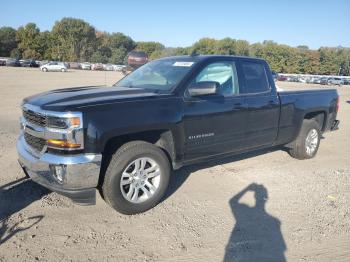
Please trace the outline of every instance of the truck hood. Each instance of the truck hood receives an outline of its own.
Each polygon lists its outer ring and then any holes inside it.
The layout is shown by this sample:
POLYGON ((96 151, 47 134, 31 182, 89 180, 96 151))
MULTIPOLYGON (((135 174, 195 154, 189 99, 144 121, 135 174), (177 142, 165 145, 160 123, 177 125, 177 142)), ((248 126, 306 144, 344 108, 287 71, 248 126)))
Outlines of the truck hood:
POLYGON ((24 99, 24 103, 27 103, 38 106, 45 110, 60 111, 74 110, 79 108, 92 106, 100 104, 112 103, 117 102, 134 100, 151 99, 162 95, 154 91, 139 88, 117 87, 85 86, 87 87, 80 87, 61 89, 53 90, 28 97, 24 99))

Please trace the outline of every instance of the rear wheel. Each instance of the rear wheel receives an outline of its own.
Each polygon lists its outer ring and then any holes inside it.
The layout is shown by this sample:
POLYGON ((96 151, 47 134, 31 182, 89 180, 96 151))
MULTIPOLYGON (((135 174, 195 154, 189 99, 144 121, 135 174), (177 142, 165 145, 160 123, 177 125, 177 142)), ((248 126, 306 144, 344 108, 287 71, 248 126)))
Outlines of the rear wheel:
POLYGON ((291 145, 291 147, 289 151, 290 155, 295 158, 300 160, 313 158, 317 153, 320 143, 321 133, 319 124, 315 120, 309 119, 305 119, 303 122, 302 127, 298 136, 295 141, 291 145))
POLYGON ((42 70, 42 71, 47 72, 48 72, 48 69, 44 67, 42 70))
POLYGON ((111 160, 106 172, 102 188, 104 198, 108 204, 118 211, 125 214, 134 214, 144 212, 157 205, 165 193, 168 186, 170 174, 170 166, 168 158, 161 149, 149 143, 141 141, 134 141, 125 144, 116 151, 111 160))

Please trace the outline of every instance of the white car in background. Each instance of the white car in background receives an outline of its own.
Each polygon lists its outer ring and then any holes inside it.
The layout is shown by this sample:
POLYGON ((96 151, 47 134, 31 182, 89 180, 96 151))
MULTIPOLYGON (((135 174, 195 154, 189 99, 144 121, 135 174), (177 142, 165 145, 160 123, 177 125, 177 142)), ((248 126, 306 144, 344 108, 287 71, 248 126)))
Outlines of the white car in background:
POLYGON ((115 71, 121 71, 125 68, 127 67, 124 65, 113 65, 114 72, 115 71))
POLYGON ((103 70, 108 71, 113 71, 114 69, 112 64, 103 64, 103 70))
POLYGON ((91 70, 91 66, 92 67, 90 63, 81 63, 81 69, 84 70, 91 70))
POLYGON ((44 72, 53 71, 57 71, 66 72, 67 70, 67 66, 62 62, 50 62, 46 64, 45 64, 40 67, 40 70, 44 72))
POLYGON ((336 77, 332 78, 329 78, 328 81, 328 85, 339 85, 339 86, 343 84, 343 82, 341 78, 337 78, 336 77))

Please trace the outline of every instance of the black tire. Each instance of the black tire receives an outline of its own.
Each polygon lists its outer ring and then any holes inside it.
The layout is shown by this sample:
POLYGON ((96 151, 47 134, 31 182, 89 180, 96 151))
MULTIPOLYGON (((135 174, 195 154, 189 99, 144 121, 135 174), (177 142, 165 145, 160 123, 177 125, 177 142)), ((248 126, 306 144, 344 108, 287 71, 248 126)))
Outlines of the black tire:
POLYGON ((102 187, 102 191, 105 201, 116 210, 121 213, 129 215, 145 212, 155 206, 160 202, 166 191, 169 183, 170 174, 171 170, 169 161, 165 153, 161 149, 154 145, 143 141, 133 141, 123 145, 114 153, 108 166, 105 175, 102 187), (129 201, 124 197, 120 187, 123 172, 132 162, 141 157, 151 158, 158 164, 160 171, 160 178, 159 187, 152 197, 141 203, 133 203, 129 201))
POLYGON ((48 69, 44 67, 42 70, 44 72, 48 72, 48 69))
POLYGON ((300 160, 313 158, 317 153, 320 144, 321 134, 320 127, 318 123, 314 120, 312 119, 304 119, 300 132, 298 136, 295 141, 290 144, 289 154, 294 158, 298 159, 300 160), (307 138, 309 134, 312 130, 316 130, 317 134, 317 144, 315 149, 312 153, 308 153, 307 150, 306 144, 307 142, 307 138))

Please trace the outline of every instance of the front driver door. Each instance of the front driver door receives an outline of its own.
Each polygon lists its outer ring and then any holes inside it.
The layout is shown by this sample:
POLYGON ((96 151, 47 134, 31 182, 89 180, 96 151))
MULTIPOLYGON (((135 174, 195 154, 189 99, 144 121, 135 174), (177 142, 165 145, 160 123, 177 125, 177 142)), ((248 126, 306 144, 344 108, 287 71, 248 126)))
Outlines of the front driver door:
POLYGON ((195 76, 191 82, 212 81, 218 82, 220 86, 217 94, 197 97, 190 97, 185 93, 184 125, 185 135, 185 161, 190 160, 197 159, 213 155, 240 150, 244 144, 246 113, 244 106, 244 100, 239 95, 239 84, 237 74, 236 65, 234 60, 224 60, 213 62, 208 64, 195 76))

